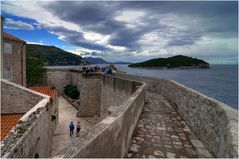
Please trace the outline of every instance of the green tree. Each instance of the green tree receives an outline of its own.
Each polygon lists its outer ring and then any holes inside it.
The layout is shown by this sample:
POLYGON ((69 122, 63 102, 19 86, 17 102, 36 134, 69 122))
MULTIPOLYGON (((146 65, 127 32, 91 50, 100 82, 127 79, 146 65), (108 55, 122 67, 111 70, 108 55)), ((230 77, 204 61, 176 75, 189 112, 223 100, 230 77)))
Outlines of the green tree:
POLYGON ((44 74, 46 71, 46 67, 45 69, 46 63, 45 59, 41 56, 34 56, 27 54, 26 61, 26 72, 27 86, 31 86, 39 84, 41 84, 42 80, 43 80, 44 74))

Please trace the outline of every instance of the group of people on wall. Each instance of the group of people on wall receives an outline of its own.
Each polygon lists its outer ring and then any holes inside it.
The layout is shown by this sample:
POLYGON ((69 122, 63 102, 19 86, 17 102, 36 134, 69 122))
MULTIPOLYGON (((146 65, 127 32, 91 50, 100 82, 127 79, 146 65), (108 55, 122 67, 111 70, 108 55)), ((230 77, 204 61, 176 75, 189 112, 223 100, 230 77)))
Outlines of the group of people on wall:
POLYGON ((107 66, 103 66, 101 67, 96 65, 96 66, 89 67, 91 66, 83 67, 82 69, 83 73, 87 73, 85 74, 96 72, 100 72, 104 74, 105 75, 115 74, 117 69, 116 68, 113 64, 108 65, 110 66, 105 65, 107 66))

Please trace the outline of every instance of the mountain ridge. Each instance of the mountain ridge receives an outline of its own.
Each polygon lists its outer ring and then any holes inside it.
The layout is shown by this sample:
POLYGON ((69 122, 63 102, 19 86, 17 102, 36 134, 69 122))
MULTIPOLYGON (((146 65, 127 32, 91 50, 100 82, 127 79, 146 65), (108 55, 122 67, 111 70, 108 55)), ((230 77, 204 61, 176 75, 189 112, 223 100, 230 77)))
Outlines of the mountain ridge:
POLYGON ((86 57, 83 59, 89 63, 94 64, 108 64, 110 63, 101 58, 95 57, 86 57))
POLYGON ((26 56, 41 56, 46 60, 47 64, 47 66, 58 66, 73 65, 77 65, 86 64, 87 62, 80 56, 64 50, 55 46, 51 46, 35 44, 27 44, 26 49, 26 56))

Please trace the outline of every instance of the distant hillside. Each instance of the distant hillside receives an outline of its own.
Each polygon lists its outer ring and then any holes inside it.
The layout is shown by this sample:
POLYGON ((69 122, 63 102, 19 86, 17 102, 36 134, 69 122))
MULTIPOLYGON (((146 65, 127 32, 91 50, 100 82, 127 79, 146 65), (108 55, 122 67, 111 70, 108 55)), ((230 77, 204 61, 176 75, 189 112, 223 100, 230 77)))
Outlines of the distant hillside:
POLYGON ((88 62, 88 63, 95 64, 105 64, 110 63, 106 61, 101 58, 85 57, 84 60, 88 62))
POLYGON ((32 44, 27 44, 26 51, 27 56, 42 56, 46 59, 47 63, 48 66, 63 65, 79 65, 82 63, 86 63, 82 57, 66 51, 61 49, 54 46, 48 46, 32 44))
POLYGON ((131 62, 127 62, 120 61, 116 62, 111 62, 114 64, 133 64, 131 62))
POLYGON ((143 62, 131 64, 130 63, 129 67, 158 67, 175 68, 209 68, 209 64, 206 62, 202 60, 195 58, 185 56, 181 55, 176 55, 178 56, 175 56, 167 58, 159 58, 153 59, 143 62))

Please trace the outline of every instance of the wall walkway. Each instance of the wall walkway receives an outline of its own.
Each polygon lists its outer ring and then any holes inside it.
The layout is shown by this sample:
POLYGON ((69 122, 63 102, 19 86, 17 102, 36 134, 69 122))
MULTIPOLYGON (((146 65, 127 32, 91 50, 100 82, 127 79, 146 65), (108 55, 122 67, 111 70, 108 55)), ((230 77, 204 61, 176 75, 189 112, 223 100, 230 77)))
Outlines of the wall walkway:
POLYGON ((133 136, 131 145, 129 149, 127 157, 140 158, 166 158, 164 157, 173 158, 194 158, 201 157, 199 158, 208 157, 212 157, 212 156, 198 139, 192 132, 185 122, 176 111, 172 106, 165 98, 158 94, 150 92, 147 92, 146 95, 145 104, 142 115, 141 115, 133 136))
POLYGON ((76 116, 78 112, 64 97, 60 96, 59 99, 59 122, 53 136, 52 141, 52 156, 57 153, 63 148, 67 145, 69 145, 71 142, 80 138, 80 134, 79 137, 76 137, 76 131, 74 131, 74 136, 72 137, 70 137, 69 132, 69 125, 71 121, 73 121, 75 126, 78 121, 81 123, 81 133, 91 127, 91 124, 86 121, 82 118, 80 118, 76 117, 76 116))

